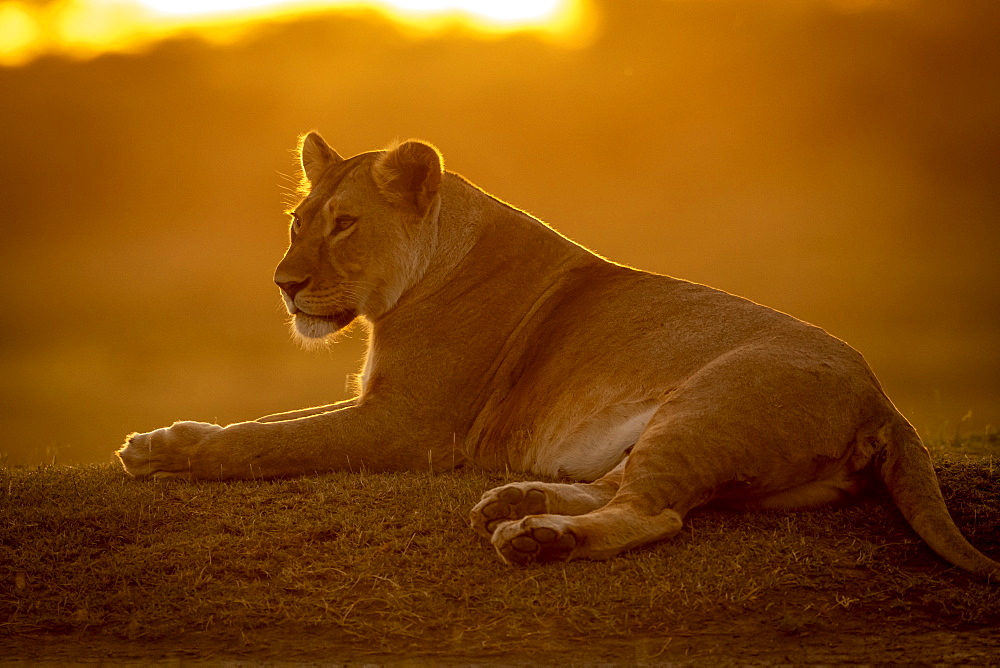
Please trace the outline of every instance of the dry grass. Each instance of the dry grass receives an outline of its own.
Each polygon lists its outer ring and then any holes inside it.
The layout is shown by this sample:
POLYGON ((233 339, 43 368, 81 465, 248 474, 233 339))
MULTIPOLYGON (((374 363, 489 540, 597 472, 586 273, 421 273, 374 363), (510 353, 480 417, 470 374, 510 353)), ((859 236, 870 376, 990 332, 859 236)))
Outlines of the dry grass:
MULTIPOLYGON (((794 514, 705 512, 695 515, 679 538, 605 562, 509 568, 466 525, 467 512, 483 491, 508 479, 475 472, 441 476, 340 474, 272 482, 200 483, 134 481, 109 465, 80 468, 3 469, 0 473, 0 656, 29 656, 24 648, 57 638, 135 648, 160 644, 216 654, 277 651, 283 656, 357 657, 363 655, 543 657, 552 652, 580 651, 579 640, 629 643, 638 658, 655 655, 670 637, 710 633, 734 634, 757 628, 792 636, 829 631, 865 632, 872 625, 898 624, 908 630, 995 627, 1000 621, 1000 590, 949 568, 920 543, 884 498, 869 498, 846 508, 794 514)), ((941 481, 955 520, 975 544, 993 557, 1000 556, 1000 481, 995 457, 940 457, 941 481)), ((989 454, 1000 451, 995 435, 980 435, 969 442, 989 454)))

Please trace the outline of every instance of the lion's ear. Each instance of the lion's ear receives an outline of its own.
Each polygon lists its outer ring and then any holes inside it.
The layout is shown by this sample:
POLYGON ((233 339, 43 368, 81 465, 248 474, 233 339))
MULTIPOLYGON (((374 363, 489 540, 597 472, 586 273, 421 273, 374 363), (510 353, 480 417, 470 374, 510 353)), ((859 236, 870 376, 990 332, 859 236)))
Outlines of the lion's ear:
POLYGON ((373 177, 383 195, 393 203, 412 206, 420 216, 425 215, 439 189, 443 171, 443 160, 439 151, 431 144, 416 140, 410 140, 384 152, 376 161, 373 168, 373 177))
POLYGON ((344 160, 325 141, 317 132, 310 132, 301 139, 299 153, 302 168, 306 178, 311 184, 315 184, 317 180, 330 164, 338 163, 344 160))

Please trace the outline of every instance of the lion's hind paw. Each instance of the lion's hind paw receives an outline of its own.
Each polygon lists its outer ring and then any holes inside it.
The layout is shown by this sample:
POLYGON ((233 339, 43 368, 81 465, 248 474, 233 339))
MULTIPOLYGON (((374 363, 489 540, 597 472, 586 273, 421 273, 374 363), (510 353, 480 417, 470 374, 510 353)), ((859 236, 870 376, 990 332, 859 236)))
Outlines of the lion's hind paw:
POLYGON ((545 492, 527 483, 515 483, 487 491, 470 513, 470 524, 474 530, 489 539, 500 525, 519 519, 529 515, 546 514, 548 505, 545 492))
POLYGON ((492 543, 504 561, 512 565, 524 565, 535 562, 567 561, 571 559, 579 543, 578 538, 568 526, 569 517, 548 515, 546 516, 530 516, 516 522, 508 522, 499 526, 493 534, 492 543))

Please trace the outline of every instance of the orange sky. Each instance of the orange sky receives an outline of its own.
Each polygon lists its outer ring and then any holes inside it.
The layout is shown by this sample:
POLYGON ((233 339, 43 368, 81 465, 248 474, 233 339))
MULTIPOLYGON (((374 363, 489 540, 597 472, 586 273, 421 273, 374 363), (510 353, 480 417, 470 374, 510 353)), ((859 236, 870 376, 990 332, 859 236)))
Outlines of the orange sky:
POLYGON ((287 21, 333 13, 377 12, 412 30, 433 32, 456 27, 485 35, 528 32, 557 43, 578 42, 585 37, 588 14, 585 0, 324 0, 57 0, 43 4, 14 0, 0 0, 0 65, 18 66, 49 52, 83 59, 110 52, 136 53, 147 49, 158 41, 180 34, 194 34, 218 43, 236 42, 261 23, 287 21))
POLYGON ((863 352, 899 408, 927 436, 1000 424, 1000 279, 996 260, 1000 246, 1000 45, 995 37, 1000 11, 993 2, 893 3, 648 0, 591 0, 586 41, 565 45, 533 32, 494 36, 460 27, 421 33, 376 14, 335 12, 264 24, 225 43, 186 33, 146 44, 135 54, 109 53, 85 59, 49 54, 0 71, 0 195, 6 241, 0 249, 0 450, 14 463, 107 461, 127 431, 153 429, 179 419, 229 422, 340 399, 363 351, 357 334, 324 353, 303 353, 290 342, 272 273, 287 244, 284 175, 295 172, 291 151, 300 132, 317 128, 344 156, 383 146, 394 138, 423 137, 442 149, 447 166, 612 260, 717 286, 812 321, 863 352))

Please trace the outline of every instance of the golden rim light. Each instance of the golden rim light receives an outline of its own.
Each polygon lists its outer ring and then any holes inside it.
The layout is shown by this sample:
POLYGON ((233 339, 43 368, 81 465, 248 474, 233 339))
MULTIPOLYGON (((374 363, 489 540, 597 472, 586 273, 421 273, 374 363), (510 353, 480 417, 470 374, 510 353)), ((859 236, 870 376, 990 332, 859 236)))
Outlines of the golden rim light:
POLYGON ((566 45, 579 44, 585 32, 586 14, 583 0, 337 0, 53 0, 49 2, 0 0, 0 66, 22 65, 43 54, 56 54, 79 58, 86 58, 109 52, 136 52, 162 39, 179 34, 196 34, 209 40, 222 42, 233 41, 253 26, 268 21, 287 20, 326 13, 367 10, 376 11, 408 27, 429 32, 457 25, 483 35, 530 32, 550 41, 566 45))

